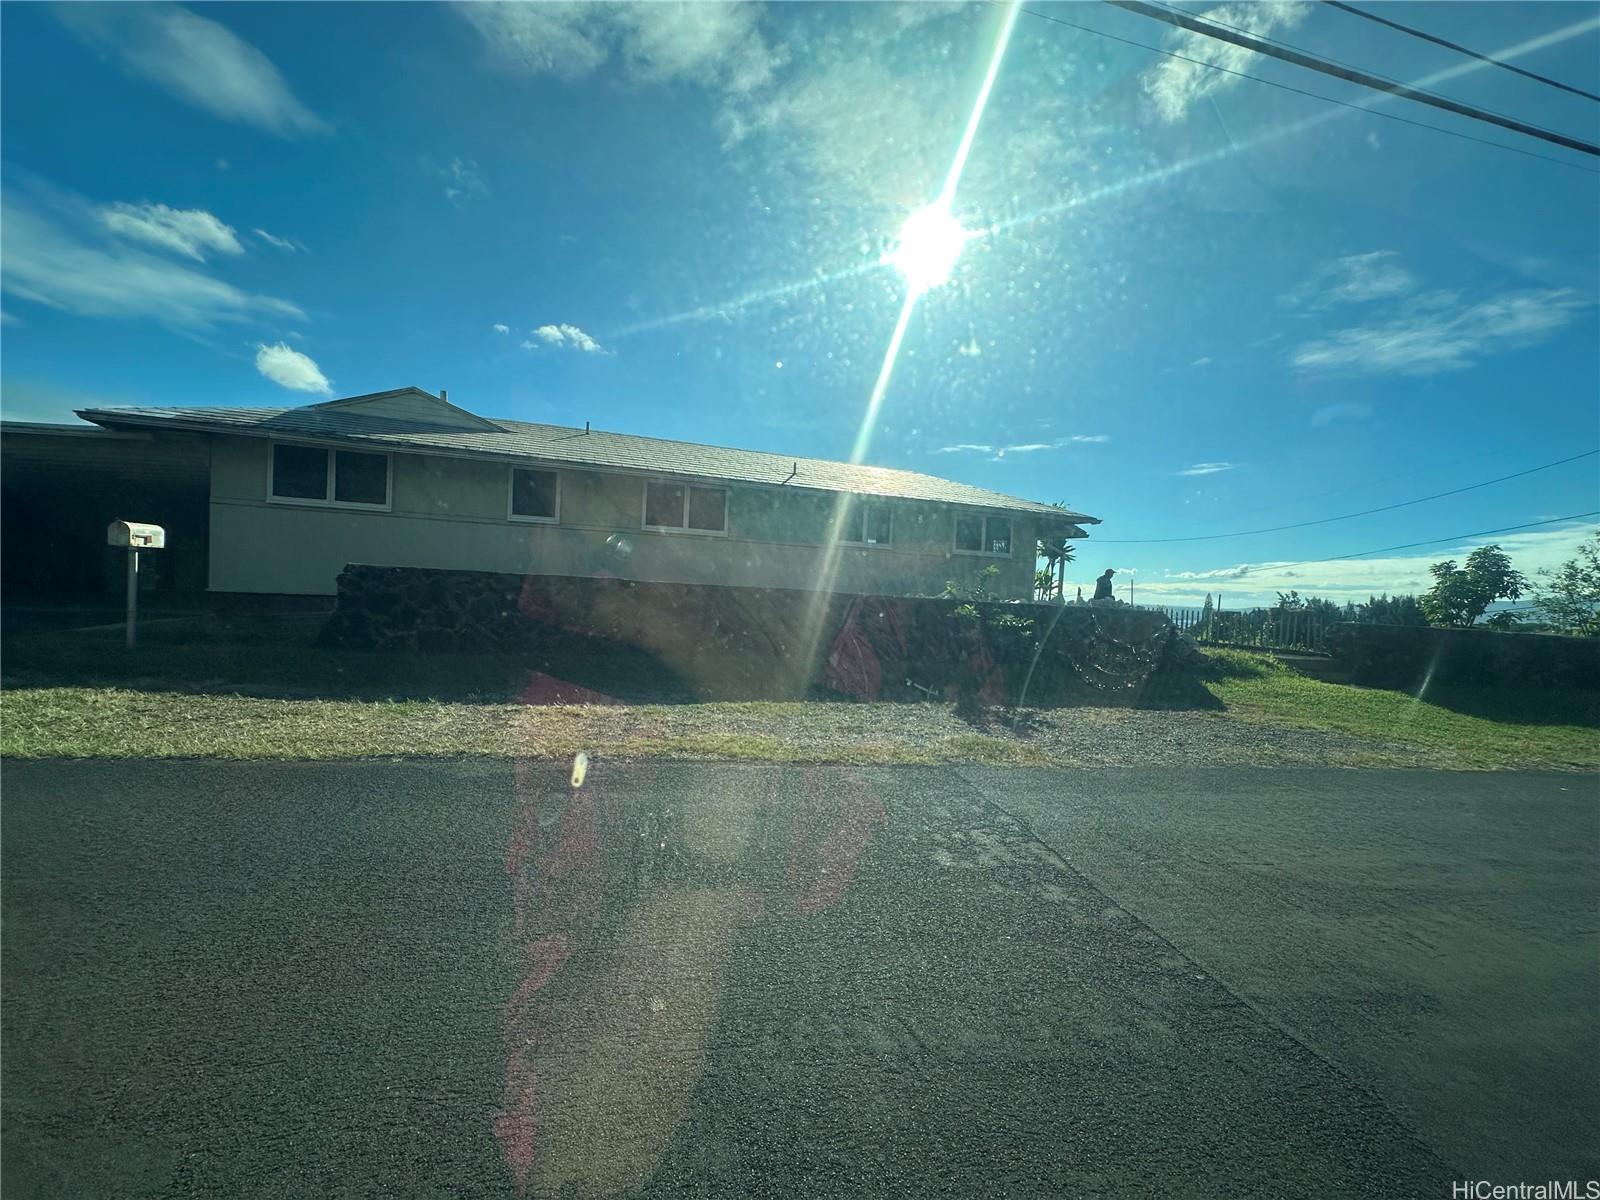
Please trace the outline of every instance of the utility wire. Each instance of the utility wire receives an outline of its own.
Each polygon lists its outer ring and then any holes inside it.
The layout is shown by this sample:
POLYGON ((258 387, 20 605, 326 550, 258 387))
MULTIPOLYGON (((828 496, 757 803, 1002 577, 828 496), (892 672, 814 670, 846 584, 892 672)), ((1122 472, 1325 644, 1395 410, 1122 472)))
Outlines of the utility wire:
POLYGON ((1164 538, 1118 539, 1094 538, 1096 544, 1142 544, 1196 542, 1306 528, 1389 511, 1459 494, 1529 475, 1600 454, 1600 449, 1592 449, 1583 453, 1525 470, 1415 499, 1372 508, 1349 514, 1271 527, 1225 533, 1164 538))
MULTIPOLYGON (((1203 14, 1203 19, 1208 23, 1244 36, 1257 39, 1292 52, 1314 58, 1348 71, 1361 72, 1361 68, 1335 58, 1327 54, 1319 54, 1267 34, 1224 21, 1213 14, 1219 9, 1212 9, 1203 14)), ((1426 91, 1418 86, 1405 84, 1398 80, 1372 72, 1373 77, 1395 87, 1410 87, 1420 95, 1427 96, 1450 103, 1460 103, 1433 91, 1426 91)), ((1159 8, 1169 13, 1182 14, 1182 10, 1163 0, 1150 0, 1159 8)), ((1481 110, 1501 120, 1514 120, 1503 113, 1489 109, 1481 110)), ((1533 126, 1547 133, 1551 132, 1547 127, 1533 126)))
POLYGON ((1349 82, 1411 100, 1600 158, 1600 146, 1427 92, 1365 72, 1344 67, 1314 56, 1141 0, 1104 0, 1110 5, 1218 40, 1349 82))
POLYGON ((1340 0, 1322 0, 1328 6, 1361 18, 1381 24, 1428 42, 1438 45, 1536 81, 1600 103, 1600 96, 1584 90, 1522 68, 1489 55, 1483 54, 1437 36, 1361 9, 1340 0))
POLYGON ((1517 525, 1444 537, 1368 550, 1343 555, 1323 557, 1284 564, 1265 564, 1251 569, 1262 573, 1269 573, 1317 563, 1341 561, 1400 550, 1532 528, 1591 517, 1600 516, 1600 510, 1591 511, 1517 525))
POLYGON ((1071 21, 1038 10, 1022 9, 1026 15, 1106 39, 1288 92, 1421 129, 1427 130, 1595 175, 1600 172, 1578 163, 1416 120, 1363 105, 1334 98, 1240 71, 1071 21))

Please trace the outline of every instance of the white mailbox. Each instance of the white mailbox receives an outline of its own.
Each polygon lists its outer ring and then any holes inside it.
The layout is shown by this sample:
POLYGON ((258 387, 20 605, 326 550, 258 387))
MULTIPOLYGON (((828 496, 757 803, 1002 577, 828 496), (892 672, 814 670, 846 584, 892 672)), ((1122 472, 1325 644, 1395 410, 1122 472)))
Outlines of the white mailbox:
POLYGON ((157 549, 164 548, 165 531, 161 526, 150 524, 122 521, 113 521, 108 528, 107 539, 109 545, 134 549, 157 549))

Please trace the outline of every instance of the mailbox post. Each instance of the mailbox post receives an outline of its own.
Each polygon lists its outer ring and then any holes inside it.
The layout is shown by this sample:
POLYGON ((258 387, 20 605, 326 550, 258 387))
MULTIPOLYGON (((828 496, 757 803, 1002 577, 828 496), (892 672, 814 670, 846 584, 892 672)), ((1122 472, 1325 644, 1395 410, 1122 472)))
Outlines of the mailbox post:
POLYGON ((163 528, 156 525, 122 521, 113 521, 108 528, 107 543, 114 547, 124 547, 128 550, 127 567, 126 646, 131 649, 136 645, 136 626, 139 555, 141 549, 164 549, 165 532, 163 528))

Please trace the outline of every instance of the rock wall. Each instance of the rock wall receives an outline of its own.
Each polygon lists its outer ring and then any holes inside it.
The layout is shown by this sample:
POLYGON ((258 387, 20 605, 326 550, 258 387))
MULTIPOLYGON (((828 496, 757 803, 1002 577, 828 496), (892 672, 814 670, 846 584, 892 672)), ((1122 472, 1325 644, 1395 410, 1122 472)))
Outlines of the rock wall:
POLYGON ((1049 606, 638 582, 614 579, 511 575, 351 565, 339 576, 336 610, 322 633, 325 644, 377 650, 530 654, 578 639, 585 649, 576 660, 632 655, 637 671, 652 663, 696 698, 763 699, 802 697, 820 690, 865 700, 974 699, 993 704, 1190 703, 1206 698, 1198 683, 1204 659, 1161 613, 1119 606, 1049 606))

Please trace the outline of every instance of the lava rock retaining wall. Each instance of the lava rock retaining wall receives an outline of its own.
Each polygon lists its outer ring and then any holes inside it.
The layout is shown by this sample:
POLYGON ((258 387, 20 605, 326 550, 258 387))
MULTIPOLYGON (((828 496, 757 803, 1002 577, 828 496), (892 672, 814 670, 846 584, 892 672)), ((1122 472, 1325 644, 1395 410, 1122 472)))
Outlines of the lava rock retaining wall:
POLYGON ((635 655, 641 650, 701 699, 764 699, 801 697, 821 690, 866 700, 975 699, 994 704, 1139 703, 1186 704, 1209 700, 1199 683, 1206 661, 1161 613, 1118 605, 1039 605, 816 593, 801 591, 350 565, 339 576, 336 608, 322 634, 324 644, 376 650, 491 653, 538 652, 560 639, 582 638, 598 649, 610 643, 635 655))

